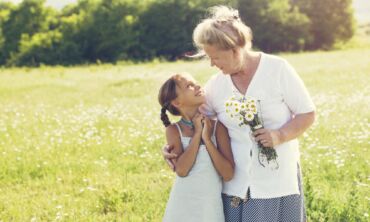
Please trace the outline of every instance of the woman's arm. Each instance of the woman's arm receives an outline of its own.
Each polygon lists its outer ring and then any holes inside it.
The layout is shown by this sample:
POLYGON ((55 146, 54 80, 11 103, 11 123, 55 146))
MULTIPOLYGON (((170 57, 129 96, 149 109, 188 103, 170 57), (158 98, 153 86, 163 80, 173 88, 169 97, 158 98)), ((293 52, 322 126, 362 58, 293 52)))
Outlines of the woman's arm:
POLYGON ((307 113, 301 114, 296 115, 293 119, 285 124, 278 130, 280 135, 279 134, 279 139, 280 143, 285 143, 283 142, 289 141, 296 138, 305 132, 313 123, 315 119, 315 111, 307 113))
POLYGON ((177 158, 177 155, 173 153, 173 149, 174 147, 172 144, 171 146, 167 144, 163 146, 161 152, 162 150, 162 155, 164 158, 167 164, 171 169, 173 171, 175 171, 175 167, 173 161, 173 160, 177 158))
MULTIPOLYGON (((204 136, 204 142, 206 146, 208 152, 212 160, 214 166, 217 171, 224 181, 228 181, 232 179, 234 174, 234 165, 235 167, 233 156, 231 149, 230 141, 227 129, 221 122, 218 122, 216 126, 216 138, 218 150, 210 138, 212 136, 204 136)), ((205 127, 209 127, 210 122, 209 118, 205 123, 205 127)), ((210 131, 209 135, 211 135, 213 130, 210 126, 209 131, 210 131)))
POLYGON ((254 134, 256 140, 262 143, 265 147, 272 147, 296 138, 302 134, 314 122, 315 116, 315 107, 307 89, 304 84, 304 83, 295 70, 288 62, 284 60, 277 80, 280 89, 280 93, 285 104, 295 116, 287 122, 278 130, 263 129, 257 130, 254 134))
POLYGON ((258 130, 253 133, 257 142, 259 141, 266 147, 273 147, 296 138, 301 135, 304 131, 312 125, 315 119, 315 112, 313 111, 308 113, 298 114, 279 129, 277 130, 266 129, 262 129, 258 130))

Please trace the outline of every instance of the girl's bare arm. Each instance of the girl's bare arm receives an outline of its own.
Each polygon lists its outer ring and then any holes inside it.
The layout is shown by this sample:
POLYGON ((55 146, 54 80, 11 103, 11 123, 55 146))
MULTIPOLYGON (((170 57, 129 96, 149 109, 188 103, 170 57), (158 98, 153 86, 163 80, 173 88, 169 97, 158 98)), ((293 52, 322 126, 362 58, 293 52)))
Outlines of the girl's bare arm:
POLYGON ((215 167, 217 171, 224 181, 228 181, 232 179, 234 174, 234 168, 235 166, 232 152, 230 143, 230 139, 226 127, 219 121, 216 126, 216 134, 217 148, 210 139, 205 139, 205 144, 215 167))

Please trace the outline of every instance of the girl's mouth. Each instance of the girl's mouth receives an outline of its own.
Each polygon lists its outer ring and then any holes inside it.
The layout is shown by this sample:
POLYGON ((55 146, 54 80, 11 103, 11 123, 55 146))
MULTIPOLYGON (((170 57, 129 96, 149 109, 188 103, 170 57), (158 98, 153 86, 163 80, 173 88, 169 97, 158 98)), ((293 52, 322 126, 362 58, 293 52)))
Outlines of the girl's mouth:
POLYGON ((203 91, 201 90, 195 94, 197 95, 195 96, 199 96, 203 95, 203 91))

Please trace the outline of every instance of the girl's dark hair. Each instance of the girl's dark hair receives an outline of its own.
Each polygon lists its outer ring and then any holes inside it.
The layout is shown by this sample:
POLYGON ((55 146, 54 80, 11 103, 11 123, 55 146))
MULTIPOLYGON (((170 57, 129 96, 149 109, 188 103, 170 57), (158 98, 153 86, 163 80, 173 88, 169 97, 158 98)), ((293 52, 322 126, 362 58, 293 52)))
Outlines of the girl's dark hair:
POLYGON ((178 73, 167 80, 161 87, 159 91, 158 99, 161 106, 162 106, 161 110, 161 114, 160 116, 163 123, 165 127, 169 126, 171 123, 166 113, 167 109, 171 114, 176 116, 181 115, 179 111, 176 107, 171 104, 172 101, 177 98, 176 87, 177 84, 176 81, 180 76, 178 73))

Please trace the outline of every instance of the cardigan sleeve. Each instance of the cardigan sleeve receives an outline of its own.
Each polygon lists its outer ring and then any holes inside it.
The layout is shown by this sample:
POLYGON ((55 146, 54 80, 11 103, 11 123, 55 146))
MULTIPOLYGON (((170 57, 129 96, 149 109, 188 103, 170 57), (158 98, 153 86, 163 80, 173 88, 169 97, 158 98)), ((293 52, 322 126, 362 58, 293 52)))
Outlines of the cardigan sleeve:
POLYGON ((280 74, 280 81, 279 81, 283 99, 293 114, 299 114, 311 112, 315 110, 315 106, 310 96, 308 91, 305 86, 304 83, 295 70, 287 61, 284 61, 280 74))

